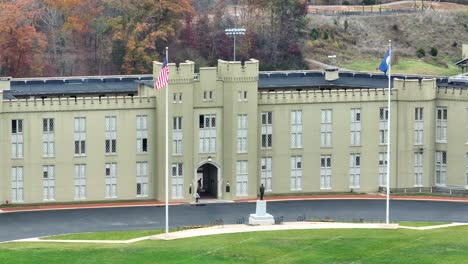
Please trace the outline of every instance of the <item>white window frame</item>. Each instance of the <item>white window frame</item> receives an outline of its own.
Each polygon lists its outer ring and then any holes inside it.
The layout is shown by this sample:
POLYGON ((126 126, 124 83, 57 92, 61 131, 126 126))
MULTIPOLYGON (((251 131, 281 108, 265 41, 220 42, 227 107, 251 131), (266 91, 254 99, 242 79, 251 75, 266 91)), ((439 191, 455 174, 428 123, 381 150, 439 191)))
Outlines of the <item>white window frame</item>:
POLYGON ((362 118, 361 109, 359 108, 352 108, 351 111, 351 122, 350 127, 351 145, 356 146, 360 146, 361 144, 361 126, 362 128, 361 122, 362 118))
POLYGON ((137 138, 136 139, 136 143, 137 153, 147 153, 148 151, 148 126, 147 119, 148 119, 146 115, 137 115, 136 118, 136 134, 137 138))
POLYGON ((291 148, 302 148, 303 146, 303 142, 302 138, 303 132, 303 114, 302 110, 295 110, 291 111, 291 148))
POLYGON ((55 122, 54 118, 45 118, 41 121, 43 121, 43 147, 42 149, 43 153, 43 157, 54 157, 55 155, 55 136, 54 132, 55 122))
POLYGON ((331 147, 332 145, 332 139, 333 131, 332 133, 333 119, 333 110, 331 109, 322 109, 321 112, 321 147, 331 147))
POLYGON ((136 162, 136 197, 148 197, 148 181, 149 183, 148 170, 149 166, 147 161, 136 162))
POLYGON ((424 139, 424 108, 422 107, 417 107, 415 108, 414 117, 414 145, 423 145, 424 139))
POLYGON ((423 156, 423 152, 415 152, 414 155, 414 187, 422 187, 423 185, 423 162, 424 157, 423 156))
POLYGON ((216 140, 217 136, 216 123, 216 114, 200 114, 199 117, 199 152, 202 153, 216 153, 216 140), (204 120, 202 122, 201 124, 200 120, 204 120))
POLYGON ((53 165, 44 165, 43 168, 42 172, 43 172, 42 176, 43 180, 43 201, 55 201, 55 166, 53 165))
POLYGON ((75 117, 74 120, 74 155, 77 156, 85 156, 86 154, 86 117, 75 117))
POLYGON ((353 189, 359 189, 360 187, 361 164, 361 154, 359 153, 351 153, 350 156, 350 173, 349 171, 350 179, 350 183, 349 187, 353 189))
POLYGON ((246 102, 247 100, 247 91, 238 91, 238 96, 239 94, 238 101, 241 102, 246 102))
POLYGON ((386 107, 383 107, 379 108, 379 144, 382 145, 386 145, 388 141, 388 108, 386 107))
POLYGON ((436 142, 439 143, 447 143, 447 127, 448 111, 447 107, 437 107, 436 110, 436 142))
POLYGON ((86 173, 86 164, 75 164, 74 167, 75 172, 74 175, 74 194, 75 200, 82 200, 86 199, 87 192, 86 173))
POLYGON ((261 137, 260 141, 261 145, 261 149, 270 149, 272 148, 273 138, 273 112, 269 111, 265 112, 261 112, 261 137))
POLYGON ((332 176, 332 156, 330 155, 321 155, 320 164, 320 189, 323 190, 331 190, 332 188, 332 182, 331 184, 332 176))
POLYGON ((22 166, 13 166, 11 169, 11 201, 14 202, 24 202, 24 170, 22 166))
POLYGON ((248 194, 248 161, 246 160, 236 161, 236 195, 239 196, 247 196, 248 194))
POLYGON ((237 153, 247 153, 248 147, 248 142, 247 138, 248 134, 248 123, 247 114, 239 114, 237 117, 237 128, 238 126, 237 133, 237 153))
POLYGON ((264 187, 266 192, 271 192, 272 190, 272 157, 262 157, 261 160, 261 175, 260 182, 264 187))
POLYGON ((184 197, 184 186, 183 167, 183 163, 172 163, 171 170, 171 176, 172 174, 171 181, 172 190, 171 195, 172 199, 183 199, 184 197))
POLYGON ((117 137, 116 139, 117 131, 117 117, 115 116, 106 116, 105 119, 105 151, 106 155, 115 155, 117 152, 117 137))
POLYGON ((182 116, 174 116, 173 119, 172 141, 172 153, 174 156, 183 154, 183 120, 182 116))
POLYGON ((106 163, 105 166, 105 198, 109 199, 113 198, 117 198, 117 186, 118 188, 117 181, 117 163, 106 163))
POLYGON ((301 191, 302 189, 302 156, 291 156, 291 172, 290 183, 291 191, 301 191))
POLYGON ((447 152, 445 151, 436 151, 435 164, 435 185, 438 186, 446 186, 447 180, 447 152))
POLYGON ((14 159, 20 159, 24 158, 24 127, 24 120, 22 119, 15 119, 11 120, 11 133, 12 131, 11 138, 11 144, 12 142, 11 151, 12 149, 11 157, 14 159))
POLYGON ((379 180, 379 186, 384 187, 388 186, 387 185, 386 180, 387 182, 387 171, 388 161, 387 152, 380 152, 379 155, 379 180))

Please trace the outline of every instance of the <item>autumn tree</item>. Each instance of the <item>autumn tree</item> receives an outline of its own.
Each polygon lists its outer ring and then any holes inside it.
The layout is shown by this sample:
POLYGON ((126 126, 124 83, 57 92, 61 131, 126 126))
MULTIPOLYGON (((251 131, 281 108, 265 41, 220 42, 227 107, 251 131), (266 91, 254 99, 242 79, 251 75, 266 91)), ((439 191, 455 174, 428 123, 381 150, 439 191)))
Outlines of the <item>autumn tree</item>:
POLYGON ((113 36, 113 41, 124 45, 125 50, 123 55, 122 70, 126 73, 137 73, 150 72, 152 68, 151 60, 160 59, 165 47, 173 40, 180 25, 184 18, 193 13, 192 0, 181 0, 177 1, 169 0, 162 0, 158 1, 148 0, 107 0, 108 6, 112 8, 112 12, 117 15, 112 18, 113 36))
POLYGON ((37 14, 37 10, 35 9, 33 0, 20 0, 14 1, 4 0, 0 0, 0 75, 6 75, 15 77, 32 76, 41 75, 45 65, 43 64, 42 57, 46 44, 46 39, 44 35, 36 30, 35 25, 35 21, 37 14))

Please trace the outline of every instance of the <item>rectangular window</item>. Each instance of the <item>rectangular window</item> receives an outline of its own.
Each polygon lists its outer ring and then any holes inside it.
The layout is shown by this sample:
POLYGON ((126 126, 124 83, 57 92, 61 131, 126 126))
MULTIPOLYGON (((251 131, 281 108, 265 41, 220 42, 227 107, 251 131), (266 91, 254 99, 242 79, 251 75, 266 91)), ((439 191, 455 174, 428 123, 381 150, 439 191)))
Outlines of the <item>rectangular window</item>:
POLYGON ((353 145, 357 146, 361 145, 361 109, 359 108, 354 108, 352 109, 351 110, 351 123, 350 127, 351 141, 351 145, 353 145))
POLYGON ((447 168, 447 153, 444 151, 436 151, 436 155, 435 174, 436 172, 435 179, 435 184, 441 186, 445 186, 447 181, 447 174, 446 176, 447 168))
POLYGON ((74 186, 75 200, 81 200, 86 199, 86 165, 84 164, 76 164, 75 167, 74 182, 74 186))
POLYGON ((327 109, 325 110, 321 110, 321 146, 324 147, 331 147, 332 145, 332 111, 331 109, 327 109))
POLYGON ((55 146, 54 141, 54 119, 52 118, 47 118, 43 119, 43 149, 42 147, 44 157, 54 157, 55 146))
POLYGON ((386 108, 380 108, 379 111, 379 144, 387 144, 388 140, 388 108, 384 107, 386 108))
POLYGON ((214 114, 199 115, 199 153, 216 153, 216 115, 214 114))
POLYGON ((423 130, 424 126, 423 115, 423 108, 421 107, 416 107, 415 110, 414 129, 414 144, 417 145, 422 145, 423 143, 423 130))
POLYGON ((238 114, 238 118, 237 143, 237 152, 240 153, 246 153, 247 151, 247 144, 248 144, 247 140, 248 128, 247 119, 247 115, 245 114, 240 114, 239 116, 238 114))
POLYGON ((117 134, 116 125, 117 127, 116 121, 116 117, 114 116, 106 116, 105 119, 105 153, 108 154, 115 154, 116 152, 116 132, 117 134))
POLYGON ((136 196, 139 197, 147 197, 148 195, 148 162, 144 161, 146 162, 137 162, 136 165, 136 196))
POLYGON ((292 156, 291 159, 291 191, 298 191, 302 190, 302 156, 292 156))
POLYGON ((55 200, 55 167, 52 165, 47 165, 43 166, 43 200, 46 201, 51 201, 55 200))
POLYGON ((246 102, 247 100, 247 91, 238 91, 239 99, 240 102, 246 102))
POLYGON ((137 153, 147 153, 148 151, 148 131, 147 116, 145 115, 137 115, 136 118, 136 132, 137 140, 136 144, 137 148, 137 153))
POLYGON ((248 193, 248 162, 245 160, 241 161, 237 161, 236 166, 236 176, 237 186, 236 190, 237 192, 237 196, 246 196, 248 193))
POLYGON ((437 107, 436 114, 436 142, 441 143, 447 143, 447 107, 437 107))
POLYGON ((379 186, 386 187, 387 185, 387 152, 380 152, 379 155, 379 186))
POLYGON ((422 187, 423 185, 423 153, 421 152, 418 152, 414 153, 414 186, 417 187, 422 187))
POLYGON ((23 130, 23 120, 21 119, 16 119, 11 121, 12 129, 11 141, 12 145, 12 156, 10 157, 17 159, 23 158, 24 139, 23 130))
POLYGON ((179 93, 178 97, 179 99, 179 103, 182 103, 183 101, 183 94, 181 93, 179 93))
POLYGON ((74 150, 75 156, 82 156, 86 155, 86 118, 84 117, 76 117, 78 118, 74 118, 74 150))
POLYGON ((263 184, 266 192, 272 191, 272 157, 264 157, 262 158, 261 159, 261 184, 263 184))
POLYGON ((303 125, 302 116, 302 111, 291 111, 291 148, 302 148, 302 132, 303 128, 302 123, 303 125))
POLYGON ((12 167, 11 174, 11 184, 12 188, 11 197, 12 202, 23 202, 24 200, 24 188, 23 167, 12 167))
POLYGON ((320 178, 320 189, 325 190, 329 190, 332 188, 331 185, 332 170, 331 169, 331 155, 321 155, 320 178))
POLYGON ((361 169, 360 162, 360 153, 354 153, 350 154, 350 188, 360 188, 360 171, 361 173, 360 167, 361 169))
POLYGON ((173 93, 173 103, 177 103, 177 96, 178 98, 177 94, 178 93, 173 93))
POLYGON ((182 122, 182 117, 178 116, 179 117, 173 117, 173 121, 172 140, 172 150, 173 155, 182 155, 183 151, 183 141, 182 122))
POLYGON ((172 180, 171 178, 172 186, 172 199, 180 199, 184 198, 183 189, 184 178, 183 177, 183 164, 181 163, 173 163, 172 166, 172 180))
POLYGON ((105 166, 105 198, 117 198, 117 164, 115 163, 106 163, 105 166))
POLYGON ((264 149, 271 149, 272 147, 272 112, 262 112, 261 115, 261 148, 264 149))

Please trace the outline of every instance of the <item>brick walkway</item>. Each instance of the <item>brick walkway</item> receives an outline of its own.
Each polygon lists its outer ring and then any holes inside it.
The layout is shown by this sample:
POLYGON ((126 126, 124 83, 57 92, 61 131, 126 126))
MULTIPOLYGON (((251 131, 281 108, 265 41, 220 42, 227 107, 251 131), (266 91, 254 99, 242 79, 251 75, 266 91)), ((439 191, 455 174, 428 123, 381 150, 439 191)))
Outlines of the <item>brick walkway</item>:
MULTIPOLYGON (((98 203, 63 204, 55 204, 31 205, 8 207, 0 208, 0 213, 4 213, 28 211, 57 210, 79 209, 92 208, 103 208, 126 207, 157 206, 164 206, 166 203, 159 201, 128 201, 126 202, 98 203)), ((304 195, 302 196, 283 196, 265 197, 265 200, 273 202, 276 201, 312 200, 360 200, 364 199, 375 200, 386 200, 386 195, 304 195)), ((468 202, 468 198, 462 197, 425 196, 401 196, 396 195, 391 196, 391 200, 407 200, 430 201, 462 202, 468 202)), ((253 198, 249 198, 247 199, 239 199, 233 202, 254 202, 257 200, 253 198)), ((190 204, 188 202, 171 202, 170 205, 190 204)), ((227 201, 219 201, 223 203, 227 201)))

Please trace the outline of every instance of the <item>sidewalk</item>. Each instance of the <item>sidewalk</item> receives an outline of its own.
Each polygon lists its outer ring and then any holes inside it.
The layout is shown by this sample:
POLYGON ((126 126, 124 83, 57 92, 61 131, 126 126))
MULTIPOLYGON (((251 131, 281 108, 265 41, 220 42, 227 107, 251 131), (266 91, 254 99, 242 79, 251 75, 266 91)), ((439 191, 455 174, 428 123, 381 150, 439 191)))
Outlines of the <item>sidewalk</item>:
MULTIPOLYGON (((156 206, 163 206, 166 204, 162 201, 128 201, 120 202, 116 201, 111 203, 91 203, 69 204, 53 204, 29 205, 21 206, 17 205, 10 207, 6 207, 0 208, 0 213, 7 213, 31 211, 60 210, 82 209, 99 208, 133 207, 156 206)), ((374 194, 376 195, 312 195, 290 196, 281 196, 265 197, 264 199, 271 202, 280 201, 314 200, 385 200, 387 196, 374 194)), ((435 201, 452 202, 468 202, 468 197, 454 197, 432 196, 404 196, 392 195, 391 200, 435 201)), ((206 201, 202 204, 234 202, 238 203, 249 202, 255 202, 257 198, 249 198, 245 199, 238 199, 233 201, 219 200, 214 200, 206 201)), ((191 202, 171 202, 170 205, 195 204, 191 202)))

